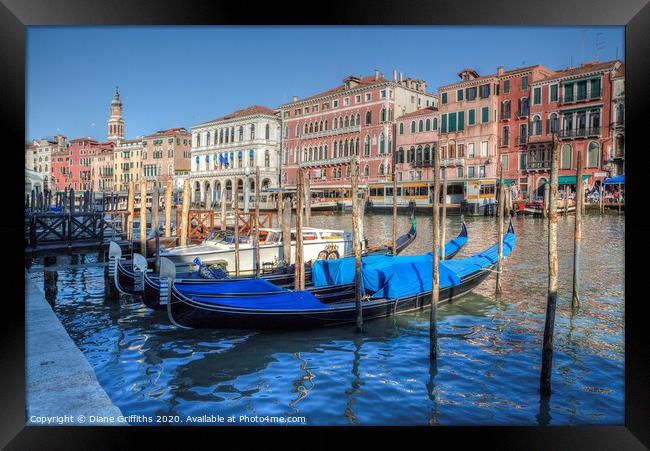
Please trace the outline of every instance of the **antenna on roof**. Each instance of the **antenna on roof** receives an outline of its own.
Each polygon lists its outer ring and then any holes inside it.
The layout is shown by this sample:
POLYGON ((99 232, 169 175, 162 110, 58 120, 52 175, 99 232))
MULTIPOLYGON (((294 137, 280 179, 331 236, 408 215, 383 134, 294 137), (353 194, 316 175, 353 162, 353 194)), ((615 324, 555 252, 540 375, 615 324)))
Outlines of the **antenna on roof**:
POLYGON ((594 47, 595 45, 596 60, 599 61, 599 56, 600 50, 602 50, 606 47, 606 43, 602 41, 600 41, 600 39, 603 35, 603 33, 599 31, 596 35, 595 40, 594 47))

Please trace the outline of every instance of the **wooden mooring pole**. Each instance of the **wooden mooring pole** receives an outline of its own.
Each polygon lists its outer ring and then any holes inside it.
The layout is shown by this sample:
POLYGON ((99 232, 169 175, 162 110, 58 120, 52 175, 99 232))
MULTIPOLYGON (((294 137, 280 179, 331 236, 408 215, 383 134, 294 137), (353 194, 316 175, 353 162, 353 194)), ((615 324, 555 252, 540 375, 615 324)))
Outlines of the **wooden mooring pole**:
POLYGON ((166 185, 165 196, 165 237, 170 239, 171 235, 171 219, 172 203, 172 199, 173 181, 169 180, 166 185))
POLYGON ((497 223, 498 255, 496 279, 495 293, 499 295, 502 291, 502 282, 503 258, 503 239, 504 217, 504 213, 506 201, 505 196, 505 184, 503 178, 503 167, 501 167, 499 189, 498 193, 499 199, 497 215, 497 223))
POLYGON ((311 201, 310 180, 311 170, 308 170, 305 177, 304 182, 304 189, 305 193, 304 194, 305 216, 305 223, 307 227, 311 227, 311 201))
POLYGON ((440 226, 439 221, 440 178, 440 159, 439 148, 433 146, 434 168, 434 184, 432 216, 432 281, 431 304, 429 333, 430 355, 431 360, 437 360, 437 318, 437 306, 439 298, 439 230, 440 226))
POLYGON ((294 277, 294 288, 296 291, 300 291, 304 290, 304 285, 301 283, 303 279, 302 274, 304 271, 303 246, 303 238, 302 234, 303 224, 302 219, 303 197, 304 193, 303 184, 303 171, 300 166, 297 171, 296 188, 296 216, 295 239, 295 254, 294 277))
MULTIPOLYGON (((232 208, 234 216, 234 246, 235 268, 235 275, 239 278, 240 272, 240 266, 239 243, 239 217, 238 194, 238 179, 233 184, 233 191, 232 208)), ((243 193, 246 193, 245 189, 243 193)))
POLYGON ((189 222, 190 196, 190 181, 186 179, 183 186, 183 194, 181 215, 180 234, 180 246, 188 246, 189 222))
POLYGON ((260 276, 260 272, 261 264, 260 259, 259 236, 259 228, 260 186, 260 171, 259 167, 256 167, 255 178, 255 243, 254 241, 255 249, 255 276, 258 277, 260 276))
POLYGON ((130 180, 128 188, 127 209, 126 227, 127 233, 127 240, 132 241, 133 239, 133 227, 134 211, 135 189, 135 182, 130 180))
POLYGON ((553 351, 553 337, 557 299, 558 279, 557 229, 558 162, 558 141, 554 136, 551 154, 551 173, 549 203, 548 244, 548 281, 547 306, 543 341, 542 358, 542 365, 540 383, 540 390, 542 394, 549 395, 551 391, 551 382, 553 351))
POLYGON ((549 209, 549 196, 550 184, 547 182, 544 187, 543 209, 543 216, 544 218, 548 217, 549 209))
POLYGON ((157 274, 159 270, 160 258, 160 246, 159 215, 159 189, 157 186, 153 188, 152 195, 152 230, 154 231, 155 243, 155 261, 154 266, 157 274))
POLYGON ((576 194, 575 213, 574 249, 573 285, 572 302, 571 301, 572 308, 579 308, 580 304, 579 294, 580 282, 580 263, 581 249, 582 227, 582 205, 584 202, 584 189, 582 181, 582 164, 581 151, 578 151, 577 156, 576 194))
MULTIPOLYGON (((291 200, 288 196, 283 199, 283 212, 284 216, 282 226, 283 257, 286 265, 289 266, 291 263, 291 231, 290 233, 292 218, 292 209, 291 200)), ((280 194, 280 198, 282 199, 282 194, 280 194)))
POLYGON ((392 168, 391 166, 392 186, 393 191, 392 200, 392 254, 397 256, 397 188, 396 171, 396 167, 395 169, 397 159, 396 158, 395 149, 393 149, 392 168))
POLYGON ((446 216, 447 204, 446 200, 447 194, 447 182, 446 169, 443 169, 443 174, 442 197, 442 218, 441 223, 440 242, 440 246, 441 260, 445 260, 445 253, 446 231, 446 216))
POLYGON ((225 186, 225 182, 222 182, 221 199, 220 210, 221 214, 220 225, 221 230, 224 231, 226 230, 226 206, 227 208, 226 202, 227 192, 225 186))
POLYGON ((147 255, 147 235, 146 218, 147 214, 146 205, 146 200, 147 182, 143 179, 140 184, 140 252, 146 259, 147 255))
POLYGON ((355 260, 355 298, 356 320, 356 332, 363 332, 363 315, 362 304, 361 281, 361 256, 360 235, 359 212, 360 208, 359 195, 359 167, 356 154, 351 159, 350 165, 351 169, 352 207, 352 243, 355 260))

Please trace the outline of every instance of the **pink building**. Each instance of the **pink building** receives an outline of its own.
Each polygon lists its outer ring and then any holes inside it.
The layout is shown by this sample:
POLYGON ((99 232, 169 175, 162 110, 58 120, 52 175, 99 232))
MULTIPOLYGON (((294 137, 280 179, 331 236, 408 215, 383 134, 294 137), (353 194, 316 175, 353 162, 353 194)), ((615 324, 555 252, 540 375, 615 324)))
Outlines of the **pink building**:
POLYGON ((91 189, 98 192, 109 192, 114 190, 114 156, 113 143, 109 142, 96 150, 95 155, 91 159, 91 189))
MULTIPOLYGON (((403 115, 397 120, 396 147, 396 177, 398 181, 433 180, 432 160, 433 156, 433 148, 438 145, 438 113, 437 108, 431 106, 403 115)), ((390 167, 388 167, 388 174, 390 174, 390 167)))
POLYGON ((590 186, 596 184, 614 172, 614 160, 612 156, 614 119, 612 115, 612 81, 623 64, 619 60, 602 63, 596 62, 586 63, 577 68, 566 69, 531 84, 533 99, 540 98, 540 102, 532 101, 530 115, 530 135, 528 140, 525 173, 528 179, 528 193, 534 197, 541 197, 550 172, 550 152, 554 133, 558 135, 560 140, 559 169, 559 185, 576 185, 575 174, 577 166, 577 152, 581 151, 584 176, 590 186))
POLYGON ((323 189, 328 197, 348 201, 350 184, 349 173, 350 156, 360 155, 361 185, 386 180, 387 169, 390 165, 395 119, 407 113, 435 105, 436 99, 432 94, 426 93, 426 83, 421 80, 404 79, 394 71, 392 80, 387 79, 376 70, 374 76, 348 76, 343 80, 343 84, 324 92, 300 100, 295 96, 293 101, 280 107, 283 131, 281 181, 284 186, 295 186, 296 173, 299 166, 306 169, 313 188, 323 189))

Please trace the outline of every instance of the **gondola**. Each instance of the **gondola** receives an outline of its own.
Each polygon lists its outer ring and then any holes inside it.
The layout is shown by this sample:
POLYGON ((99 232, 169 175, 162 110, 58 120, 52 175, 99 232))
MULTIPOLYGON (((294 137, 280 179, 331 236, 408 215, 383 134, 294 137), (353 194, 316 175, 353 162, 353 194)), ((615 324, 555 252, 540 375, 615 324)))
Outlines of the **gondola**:
MULTIPOLYGON (((225 279, 218 280, 201 278, 197 271, 190 273, 177 273, 174 268, 167 265, 166 276, 182 284, 185 292, 191 293, 192 291, 188 285, 205 285, 205 288, 197 288, 203 292, 208 292, 210 285, 241 280, 251 280, 251 278, 225 279)), ((165 305, 160 303, 160 280, 158 275, 152 272, 145 272, 144 277, 144 285, 143 302, 147 307, 158 310, 165 310, 165 305)), ((311 292, 318 296, 333 296, 337 293, 348 293, 355 288, 352 282, 329 284, 325 286, 312 287, 313 283, 311 275, 311 266, 309 263, 305 276, 307 287, 311 292)), ((467 228, 465 223, 463 222, 459 236, 445 244, 446 258, 450 259, 454 257, 467 242, 467 228)), ((283 274, 272 274, 261 277, 267 281, 282 287, 291 287, 294 282, 293 276, 295 272, 291 271, 283 274)), ((398 238, 398 253, 414 241, 416 233, 415 221, 412 221, 412 226, 408 233, 398 238)), ((363 257, 373 256, 390 255, 390 247, 388 252, 378 249, 363 257)))
MULTIPOLYGON (((168 298, 167 311, 170 321, 177 326, 188 328, 258 329, 295 329, 342 325, 356 321, 356 307, 353 296, 334 302, 324 302, 308 291, 280 291, 274 294, 228 297, 184 294, 179 282, 173 282, 168 288, 167 281, 161 281, 162 291, 168 298)), ((383 317, 426 307, 431 301, 431 279, 431 254, 412 257, 386 257, 384 264, 362 270, 362 283, 364 295, 362 306, 364 321, 383 317)), ((439 301, 444 302, 466 294, 487 278, 497 265, 498 243, 480 253, 465 259, 440 262, 440 286, 439 301)), ((515 246, 515 234, 511 223, 503 240, 503 256, 507 257, 515 246)))
MULTIPOLYGON (((140 256, 137 260, 140 268, 145 268, 136 273, 133 268, 133 260, 128 261, 122 259, 121 249, 117 243, 111 242, 109 248, 109 257, 110 261, 109 272, 117 290, 121 293, 135 295, 145 293, 145 303, 152 308, 156 308, 158 301, 150 301, 157 298, 157 275, 146 272, 146 259, 138 254, 133 254, 140 256), (148 294, 144 290, 149 290, 148 294)), ((276 268, 273 272, 260 276, 274 283, 280 285, 287 285, 293 283, 294 270, 292 265, 284 267, 276 268)), ((397 239, 396 247, 398 255, 416 239, 417 231, 414 216, 412 216, 411 227, 408 232, 397 239)), ((178 271, 175 277, 182 280, 204 280, 198 272, 178 271)), ((365 255, 375 255, 391 253, 391 246, 385 246, 369 250, 365 255)), ((306 281, 310 281, 311 271, 310 264, 307 262, 305 274, 306 281)), ((463 223, 464 236, 466 237, 466 229, 463 223)), ((252 275, 240 278, 252 278, 252 275)))

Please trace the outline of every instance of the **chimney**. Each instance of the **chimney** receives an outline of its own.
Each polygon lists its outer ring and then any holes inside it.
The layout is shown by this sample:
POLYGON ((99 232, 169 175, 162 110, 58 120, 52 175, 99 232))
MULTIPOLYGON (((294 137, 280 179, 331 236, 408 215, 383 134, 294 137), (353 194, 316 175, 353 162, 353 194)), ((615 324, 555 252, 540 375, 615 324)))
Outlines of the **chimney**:
POLYGON ((378 74, 379 76, 378 69, 374 69, 374 80, 377 81, 378 79, 378 74))
POLYGON ((498 66, 497 71, 497 76, 502 76, 503 74, 503 66, 498 66))
POLYGON ((396 83, 397 79, 397 70, 394 69, 393 72, 393 81, 395 81, 396 83))
POLYGON ((399 75, 399 82, 402 83, 403 79, 403 74, 400 70, 399 75))
POLYGON ((292 102, 297 102, 298 100, 298 96, 295 96, 295 94, 292 98, 292 102))

